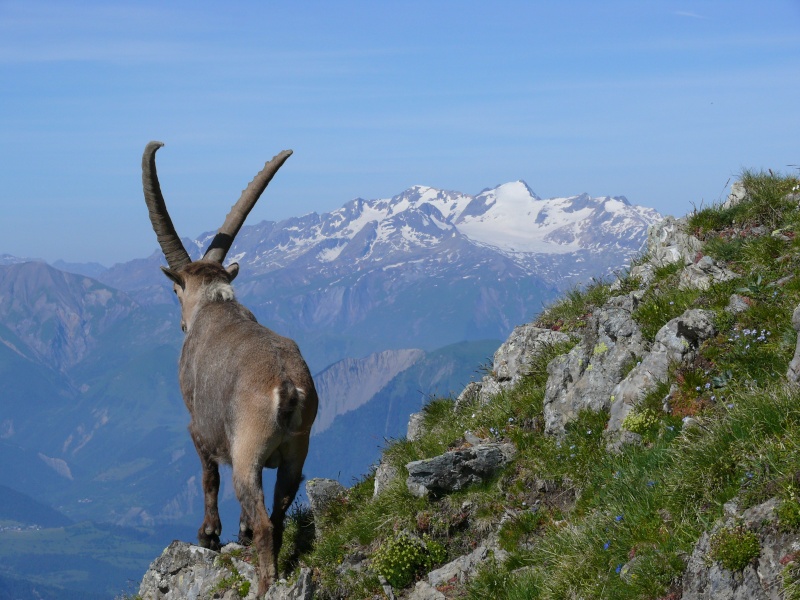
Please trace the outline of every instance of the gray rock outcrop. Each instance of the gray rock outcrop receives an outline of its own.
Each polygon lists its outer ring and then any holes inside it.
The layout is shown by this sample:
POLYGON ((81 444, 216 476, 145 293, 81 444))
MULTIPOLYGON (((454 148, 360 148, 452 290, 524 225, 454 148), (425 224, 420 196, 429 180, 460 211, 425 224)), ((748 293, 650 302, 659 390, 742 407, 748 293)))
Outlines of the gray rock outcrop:
POLYGON ((450 451, 433 458, 410 462, 406 465, 409 475, 406 482, 410 492, 417 497, 436 495, 459 490, 471 485, 482 482, 491 477, 514 457, 516 450, 512 443, 491 443, 450 451))
POLYGON ((696 263, 688 266, 681 272, 679 282, 680 287, 687 289, 692 288, 703 290, 707 290, 711 287, 712 283, 728 281, 739 277, 735 272, 720 266, 710 256, 704 256, 696 263))
POLYGON ((214 593, 227 600, 239 599, 243 597, 249 600, 256 598, 257 584, 257 575, 254 567, 230 554, 230 549, 237 545, 227 545, 220 553, 184 542, 174 540, 150 566, 143 578, 138 593, 145 600, 190 600, 210 598, 214 593), (240 595, 241 584, 246 582, 249 586, 249 590, 245 596, 240 595), (228 587, 223 583, 226 579, 232 583, 228 587))
POLYGON ((398 469, 389 463, 382 460, 376 468, 374 480, 374 489, 373 496, 377 496, 388 487, 392 480, 394 480, 399 474, 398 469))
POLYGON ((290 584, 282 580, 271 586, 265 595, 263 600, 312 600, 314 597, 314 591, 311 568, 301 568, 297 579, 294 583, 290 584))
POLYGON ((514 387, 527 372, 529 366, 538 353, 554 344, 567 341, 571 338, 566 334, 548 329, 539 328, 531 324, 516 326, 507 339, 494 354, 491 374, 485 375, 480 382, 472 382, 464 389, 457 399, 456 404, 469 400, 478 399, 483 403, 488 403, 492 397, 504 390, 514 387))
POLYGON ((679 262, 685 265, 693 264, 702 248, 702 243, 699 239, 685 232, 687 217, 676 218, 668 215, 661 221, 652 225, 648 228, 647 251, 650 262, 657 266, 663 266, 679 262))
POLYGON ((509 554, 499 547, 497 534, 492 534, 486 539, 472 552, 456 559, 431 572, 427 576, 428 583, 432 586, 439 586, 452 581, 463 583, 476 573, 479 566, 492 556, 500 563, 504 562, 509 554))
POLYGON ((669 367, 674 363, 681 363, 691 359, 702 341, 708 339, 716 334, 713 312, 699 309, 686 310, 682 315, 671 320, 658 331, 652 348, 619 384, 612 391, 613 401, 611 405, 611 412, 607 432, 612 433, 620 431, 625 418, 630 412, 658 383, 667 379, 669 367))
POLYGON ((416 583, 415 587, 407 597, 406 595, 406 600, 445 600, 446 596, 441 592, 424 580, 421 580, 416 583))
POLYGON ((406 437, 408 441, 417 441, 424 433, 424 412, 418 412, 416 413, 412 413, 409 417, 409 421, 407 427, 407 433, 406 437))
POLYGON ((683 578, 683 600, 778 600, 784 598, 782 573, 786 564, 797 560, 797 555, 800 550, 800 532, 785 533, 780 530, 776 513, 778 501, 774 498, 740 513, 734 507, 725 518, 716 523, 712 530, 701 535, 689 559, 683 578), (739 573, 728 571, 711 556, 711 539, 724 527, 741 527, 757 536, 760 549, 758 556, 739 573))
POLYGON ((307 481, 305 485, 306 492, 314 519, 315 525, 319 531, 319 519, 329 504, 342 496, 346 493, 346 489, 336 480, 321 478, 314 478, 307 481))
POLYGON ((722 208, 727 209, 732 207, 740 203, 746 199, 748 195, 744 185, 742 182, 737 180, 731 184, 730 191, 726 201, 723 203, 722 208))
MULTIPOLYGON (((204 600, 208 598, 219 598, 225 600, 255 600, 258 586, 256 567, 238 557, 243 547, 236 544, 227 544, 220 553, 184 542, 174 540, 150 566, 141 583, 138 594, 144 600, 204 600)), ((283 580, 272 585, 264 596, 264 600, 310 600, 314 597, 311 569, 302 568, 296 582, 289 584, 283 580)))
POLYGON ((750 309, 750 301, 746 298, 738 294, 732 294, 730 297, 729 302, 725 309, 728 312, 735 315, 746 311, 750 309))
POLYGON ((551 435, 562 435, 566 424, 575 419, 579 411, 585 409, 596 411, 610 409, 612 392, 625 374, 648 350, 648 344, 642 337, 641 330, 631 316, 641 294, 635 292, 631 294, 612 298, 589 319, 581 342, 566 355, 559 356, 549 363, 544 403, 545 432, 551 435))

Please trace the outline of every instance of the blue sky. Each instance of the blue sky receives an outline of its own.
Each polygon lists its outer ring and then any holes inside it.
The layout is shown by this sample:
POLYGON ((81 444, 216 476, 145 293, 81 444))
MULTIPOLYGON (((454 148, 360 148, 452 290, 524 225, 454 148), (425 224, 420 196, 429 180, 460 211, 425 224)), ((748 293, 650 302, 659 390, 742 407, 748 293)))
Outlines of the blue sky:
POLYGON ((418 1, 236 2, 54 2, 0 0, 0 253, 53 260, 115 262, 148 255, 157 247, 141 196, 140 153, 151 138, 167 143, 157 157, 162 186, 179 234, 191 236, 217 228, 244 186, 269 158, 285 147, 295 151, 250 216, 250 222, 332 210, 355 197, 389 197, 417 183, 469 193, 522 178, 541 196, 618 195, 676 216, 722 198, 727 181, 745 168, 791 171, 800 160, 800 1, 725 1, 455 2, 418 1))

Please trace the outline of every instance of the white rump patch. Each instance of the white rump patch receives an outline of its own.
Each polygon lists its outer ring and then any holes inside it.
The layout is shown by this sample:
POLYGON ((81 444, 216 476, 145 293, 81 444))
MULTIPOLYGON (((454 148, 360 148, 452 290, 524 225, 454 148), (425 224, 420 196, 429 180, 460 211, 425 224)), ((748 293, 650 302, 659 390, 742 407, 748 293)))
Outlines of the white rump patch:
MULTIPOLYGON (((288 429, 293 431, 299 428, 302 423, 302 411, 306 395, 304 389, 288 384, 292 387, 297 395, 297 401, 288 424, 288 429)), ((281 387, 276 387, 273 391, 273 396, 276 407, 279 407, 281 399, 281 387)))

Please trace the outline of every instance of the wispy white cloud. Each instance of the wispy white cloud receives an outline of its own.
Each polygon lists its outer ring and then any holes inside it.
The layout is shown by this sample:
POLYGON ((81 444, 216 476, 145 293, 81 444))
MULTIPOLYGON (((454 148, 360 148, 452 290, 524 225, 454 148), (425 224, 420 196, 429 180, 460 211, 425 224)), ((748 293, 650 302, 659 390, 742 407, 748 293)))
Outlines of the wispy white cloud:
POLYGON ((683 17, 698 19, 707 19, 708 17, 689 11, 676 11, 674 14, 678 16, 683 17))

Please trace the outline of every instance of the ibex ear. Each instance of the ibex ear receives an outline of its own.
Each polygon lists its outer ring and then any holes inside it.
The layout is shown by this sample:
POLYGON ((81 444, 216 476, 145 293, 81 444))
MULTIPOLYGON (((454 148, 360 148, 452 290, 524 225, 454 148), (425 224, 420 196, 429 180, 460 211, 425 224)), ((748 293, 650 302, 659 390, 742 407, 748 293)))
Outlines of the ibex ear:
POLYGON ((237 275, 239 271, 239 267, 238 263, 234 262, 225 267, 226 272, 228 273, 229 279, 232 282, 237 275))
POLYGON ((161 266, 161 269, 168 278, 176 284, 182 288, 185 287, 185 283, 183 277, 176 271, 166 267, 161 266))

